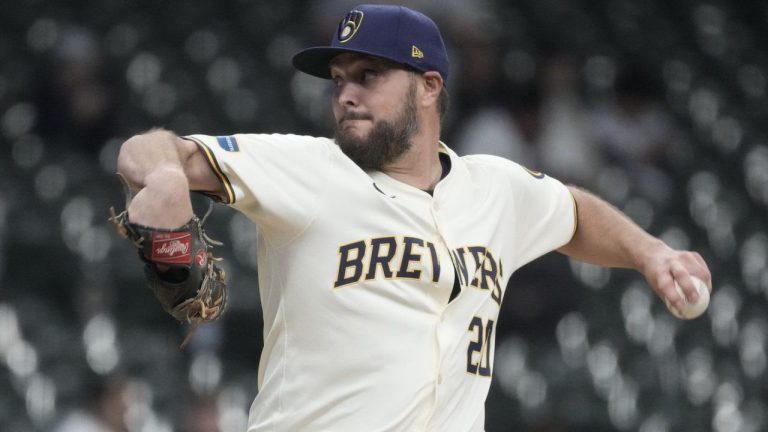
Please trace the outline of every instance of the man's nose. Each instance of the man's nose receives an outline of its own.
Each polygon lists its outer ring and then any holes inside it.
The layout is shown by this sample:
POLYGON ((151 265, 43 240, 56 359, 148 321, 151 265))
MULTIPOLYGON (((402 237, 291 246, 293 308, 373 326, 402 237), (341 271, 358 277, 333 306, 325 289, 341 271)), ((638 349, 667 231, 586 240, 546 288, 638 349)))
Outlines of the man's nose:
POLYGON ((349 83, 344 83, 337 87, 337 97, 339 105, 348 106, 357 106, 359 99, 359 88, 355 83, 351 83, 347 82, 349 83))

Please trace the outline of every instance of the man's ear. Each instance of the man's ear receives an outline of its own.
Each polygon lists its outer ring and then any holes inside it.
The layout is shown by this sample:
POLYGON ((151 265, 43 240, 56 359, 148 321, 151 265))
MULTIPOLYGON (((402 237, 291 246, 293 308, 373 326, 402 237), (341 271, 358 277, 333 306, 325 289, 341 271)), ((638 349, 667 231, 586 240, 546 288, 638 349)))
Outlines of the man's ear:
POLYGON ((426 105, 437 105, 444 83, 440 74, 435 71, 429 71, 422 74, 423 88, 424 91, 422 101, 426 105))

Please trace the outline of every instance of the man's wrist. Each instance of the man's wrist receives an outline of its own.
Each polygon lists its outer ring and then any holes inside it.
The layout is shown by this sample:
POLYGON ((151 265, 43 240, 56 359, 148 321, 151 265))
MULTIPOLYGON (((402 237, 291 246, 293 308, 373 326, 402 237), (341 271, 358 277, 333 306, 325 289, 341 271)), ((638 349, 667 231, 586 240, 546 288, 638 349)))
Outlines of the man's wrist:
POLYGON ((135 195, 128 209, 129 218, 131 222, 152 227, 169 229, 178 227, 187 223, 192 216, 192 208, 189 193, 188 181, 181 167, 171 164, 162 164, 152 171, 146 178, 146 186, 135 195))
POLYGON ((639 242, 635 248, 635 253, 633 254, 634 268, 643 274, 647 274, 649 268, 658 258, 671 249, 668 245, 661 240, 650 235, 645 241, 639 242))

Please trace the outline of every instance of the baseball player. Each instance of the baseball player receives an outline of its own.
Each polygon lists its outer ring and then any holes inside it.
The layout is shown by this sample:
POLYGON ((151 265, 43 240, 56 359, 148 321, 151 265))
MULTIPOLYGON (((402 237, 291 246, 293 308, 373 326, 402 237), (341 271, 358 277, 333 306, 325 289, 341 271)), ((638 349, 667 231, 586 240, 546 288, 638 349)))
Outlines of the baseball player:
MULTIPOLYGON (((696 252, 673 250, 595 196, 504 159, 481 155, 460 157, 440 140, 440 122, 445 106, 445 87, 449 72, 448 57, 437 26, 424 14, 399 6, 361 5, 345 14, 328 45, 302 50, 292 60, 302 72, 331 80, 333 88, 331 103, 336 123, 335 138, 273 134, 195 135, 181 137, 160 128, 131 138, 121 148, 117 168, 135 194, 120 220, 133 231, 148 230, 143 237, 132 236, 142 246, 151 238, 154 249, 143 249, 150 282, 161 286, 183 282, 185 276, 205 285, 209 277, 175 270, 204 265, 212 269, 208 246, 195 243, 205 238, 191 207, 189 190, 202 192, 246 214, 258 227, 258 281, 264 317, 264 346, 259 367, 258 391, 250 411, 248 431, 483 431, 484 405, 493 372, 495 328, 508 279, 518 267, 554 249, 581 260, 607 266, 632 268, 642 272, 655 292, 678 307, 696 298, 692 275, 711 283, 708 267, 696 252), (686 300, 675 291, 675 280, 682 286, 686 300)), ((194 299, 203 305, 186 316, 211 317, 211 303, 194 299)), ((224 304, 213 301, 216 317, 224 304)))

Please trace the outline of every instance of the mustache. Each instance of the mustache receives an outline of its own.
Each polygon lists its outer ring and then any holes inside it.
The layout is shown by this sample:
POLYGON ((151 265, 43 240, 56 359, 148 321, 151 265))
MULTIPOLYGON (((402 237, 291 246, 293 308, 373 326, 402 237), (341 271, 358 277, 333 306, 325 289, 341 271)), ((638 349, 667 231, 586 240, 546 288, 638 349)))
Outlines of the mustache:
POLYGON ((373 116, 369 114, 350 111, 346 113, 339 119, 337 123, 340 124, 347 120, 373 120, 373 116))

